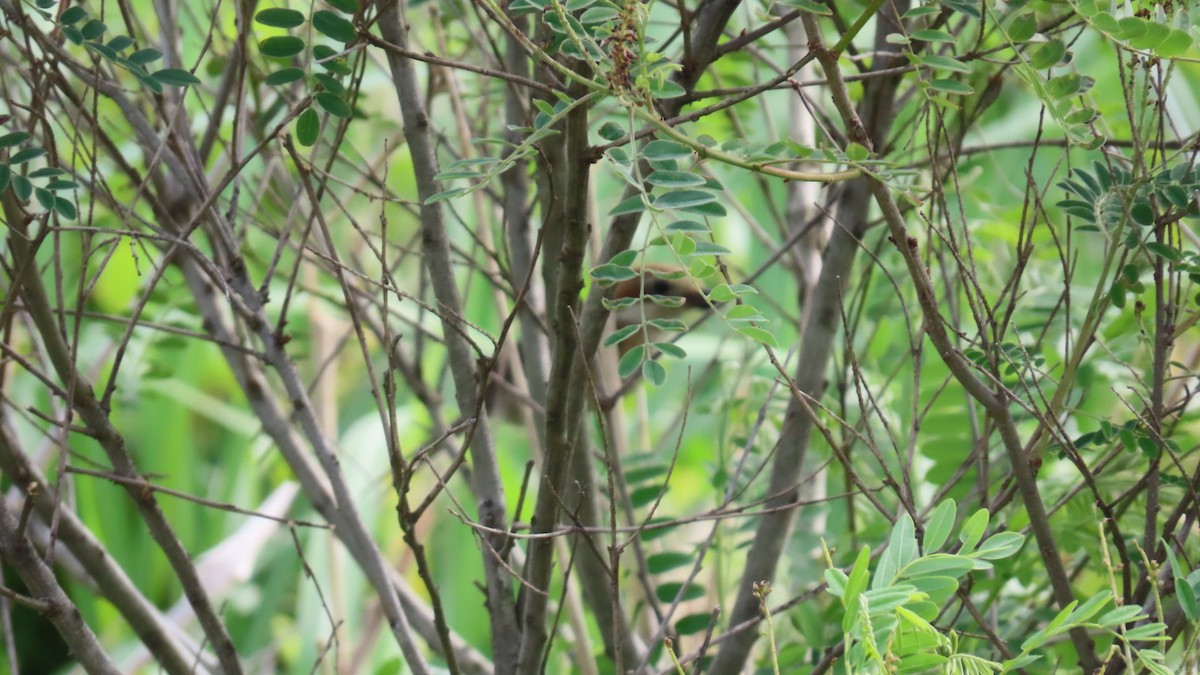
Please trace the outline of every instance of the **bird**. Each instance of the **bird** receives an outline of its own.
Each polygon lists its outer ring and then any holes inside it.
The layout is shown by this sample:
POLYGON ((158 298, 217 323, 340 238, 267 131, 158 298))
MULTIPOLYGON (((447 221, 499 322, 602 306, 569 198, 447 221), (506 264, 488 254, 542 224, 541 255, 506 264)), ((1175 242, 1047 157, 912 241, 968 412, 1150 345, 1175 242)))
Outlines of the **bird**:
MULTIPOLYGON (((649 263, 634 268, 634 276, 616 282, 606 289, 606 296, 618 305, 612 313, 615 325, 614 332, 627 331, 628 335, 619 341, 617 347, 620 357, 638 345, 663 341, 662 320, 678 319, 693 310, 708 310, 712 306, 707 298, 707 290, 680 267, 663 264, 649 263), (628 330, 636 325, 639 329, 628 330)), ((508 340, 496 358, 496 363, 490 375, 485 395, 489 410, 512 422, 520 423, 522 406, 537 405, 523 396, 511 382, 507 366, 515 362, 506 352, 516 349, 516 340, 508 340)))
POLYGON ((617 332, 628 327, 646 323, 645 329, 635 331, 617 344, 621 356, 637 345, 655 341, 661 336, 662 331, 649 323, 657 319, 677 319, 689 310, 706 310, 711 307, 706 290, 683 270, 670 265, 650 263, 635 269, 633 277, 617 282, 612 286, 611 297, 614 301, 637 298, 641 299, 618 308, 614 313, 617 332))

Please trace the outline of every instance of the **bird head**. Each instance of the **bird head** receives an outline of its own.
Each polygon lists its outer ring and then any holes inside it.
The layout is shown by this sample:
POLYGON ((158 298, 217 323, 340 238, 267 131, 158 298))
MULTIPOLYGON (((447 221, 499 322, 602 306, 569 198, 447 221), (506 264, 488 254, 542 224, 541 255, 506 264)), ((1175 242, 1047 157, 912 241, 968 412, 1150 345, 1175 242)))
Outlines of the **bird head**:
MULTIPOLYGON (((656 319, 679 318, 689 310, 696 309, 706 310, 710 308, 705 289, 680 268, 661 264, 648 264, 641 267, 633 278, 623 280, 614 284, 611 292, 613 299, 632 298, 642 298, 641 302, 617 309, 614 313, 618 329, 656 319)), ((619 344, 622 353, 645 340, 646 336, 643 331, 638 331, 619 344)), ((659 331, 649 327, 651 339, 655 339, 659 331)))

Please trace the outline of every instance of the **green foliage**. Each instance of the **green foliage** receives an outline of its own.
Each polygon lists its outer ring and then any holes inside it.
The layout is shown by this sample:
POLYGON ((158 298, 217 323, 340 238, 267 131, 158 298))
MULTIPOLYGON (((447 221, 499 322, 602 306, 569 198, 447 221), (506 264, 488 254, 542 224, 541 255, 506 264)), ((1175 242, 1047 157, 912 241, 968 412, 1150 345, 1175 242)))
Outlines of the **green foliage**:
POLYGON ((14 131, 0 135, 0 150, 6 149, 15 150, 5 161, 0 161, 0 194, 11 187, 13 194, 24 204, 32 206, 35 200, 43 212, 52 213, 65 220, 76 220, 77 208, 73 197, 60 194, 77 189, 79 185, 73 180, 62 178, 66 171, 54 166, 46 166, 30 171, 28 165, 32 162, 47 155, 46 150, 38 145, 25 145, 32 138, 25 131, 14 131), (14 172, 14 166, 19 173, 14 172))
POLYGON ((927 522, 923 553, 918 548, 912 519, 905 513, 896 520, 890 539, 873 573, 869 570, 870 548, 862 547, 848 574, 832 566, 825 574, 829 592, 839 599, 844 612, 841 624, 847 649, 846 666, 850 672, 923 672, 933 668, 938 672, 1006 672, 1028 667, 1042 659, 1037 650, 1076 627, 1108 631, 1118 638, 1139 667, 1165 673, 1161 653, 1143 647, 1146 640, 1163 641, 1164 624, 1152 622, 1127 631, 1124 627, 1145 618, 1145 613, 1137 606, 1115 607, 1101 614, 1113 599, 1109 591, 1100 591, 1082 604, 1072 602, 1021 643, 1021 653, 1002 663, 959 653, 960 637, 952 631, 939 630, 932 622, 960 588, 972 585, 974 574, 991 569, 992 562, 1016 556, 1025 541, 1022 534, 1001 530, 982 540, 989 520, 987 510, 979 510, 965 522, 959 532, 960 548, 955 552, 940 553, 953 524, 957 507, 952 499, 939 503, 927 522), (1140 650, 1133 642, 1142 641, 1140 650))
MULTIPOLYGON (((294 63, 299 57, 305 68, 290 65, 267 74, 263 81, 274 87, 281 87, 302 81, 309 101, 326 113, 336 118, 347 119, 353 116, 353 92, 345 87, 341 78, 350 75, 352 71, 339 51, 328 45, 315 42, 310 32, 304 38, 293 35, 273 35, 258 41, 258 50, 265 58, 294 63), (320 65, 325 72, 313 72, 313 65, 320 65)), ((300 29, 308 23, 319 34, 341 43, 342 49, 357 40, 357 30, 353 23, 333 11, 321 9, 313 11, 310 17, 294 9, 274 7, 260 10, 255 15, 255 22, 263 26, 287 30, 300 29)), ((312 147, 320 136, 320 120, 315 109, 305 103, 296 118, 295 129, 297 141, 304 147, 312 147)), ((355 0, 344 0, 333 6, 341 12, 353 13, 357 10, 355 0)))
MULTIPOLYGON (((1200 260, 1195 240, 1200 174, 1195 163, 1196 7, 1177 4, 933 1, 911 7, 892 35, 871 35, 888 4, 788 0, 733 14, 704 50, 708 4, 537 0, 404 3, 413 53, 427 129, 400 128, 380 40, 379 4, 344 0, 264 5, 246 26, 228 5, 215 6, 210 33, 182 22, 183 46, 126 13, 143 5, 32 1, 0 36, 12 62, 35 61, 31 79, 7 78, 0 148, 0 189, 21 202, 39 247, 29 261, 0 253, 5 271, 34 262, 49 290, 54 328, 149 480, 210 502, 162 499, 171 527, 194 556, 231 538, 246 516, 216 510, 211 501, 252 507, 270 490, 319 465, 316 484, 343 470, 364 534, 419 602, 483 662, 496 657, 481 599, 484 566, 500 561, 512 588, 485 598, 490 613, 549 597, 547 673, 594 661, 616 670, 605 636, 628 622, 650 670, 669 666, 663 636, 683 663, 714 633, 707 661, 727 647, 732 609, 751 586, 770 644, 758 666, 805 674, 820 663, 836 672, 1042 673, 1083 667, 1071 630, 1097 642, 1096 658, 1132 671, 1173 672, 1195 659, 1200 606, 1200 551, 1190 534, 1198 441, 1193 391, 1200 260), (566 444, 576 454, 555 514, 571 545, 556 549, 547 588, 533 588, 520 562, 542 539, 532 512, 565 412, 545 391, 561 311, 554 293, 564 228, 588 224, 587 293, 618 318, 585 382, 566 382, 567 399, 584 411, 566 444), (445 215, 451 272, 431 272, 429 206, 445 215), (780 554, 770 581, 742 577, 747 559, 767 539, 780 554), (566 185, 587 185, 588 209, 561 220, 566 185), (426 132, 438 165, 424 167, 404 142, 426 132), (307 156, 298 168, 277 137, 289 125, 307 156), (252 45, 243 79, 223 77, 241 46, 252 45), (463 298, 459 308, 435 291, 450 281, 463 298), (798 514, 774 531, 758 525, 781 513, 798 514), (587 141, 564 149, 565 129, 587 133, 587 141), (281 458, 288 442, 301 444, 302 463, 281 458), (691 333, 698 303, 714 321, 691 333), (1047 581, 1060 566, 1069 592, 1047 581)), ((268 655, 280 672, 310 672, 349 652, 374 673, 405 668, 376 618, 380 592, 335 540, 360 532, 343 519, 335 531, 298 526, 238 562, 253 572, 212 595, 247 663, 268 655)), ((47 467, 112 469, 70 395, 24 298, 5 296, 4 421, 47 467)), ((151 602, 166 607, 180 589, 127 494, 102 479, 58 471, 65 500, 151 602)), ((68 589, 107 650, 130 653, 139 635, 87 584, 68 589)), ((307 518, 334 501, 313 493, 287 515, 307 518)))

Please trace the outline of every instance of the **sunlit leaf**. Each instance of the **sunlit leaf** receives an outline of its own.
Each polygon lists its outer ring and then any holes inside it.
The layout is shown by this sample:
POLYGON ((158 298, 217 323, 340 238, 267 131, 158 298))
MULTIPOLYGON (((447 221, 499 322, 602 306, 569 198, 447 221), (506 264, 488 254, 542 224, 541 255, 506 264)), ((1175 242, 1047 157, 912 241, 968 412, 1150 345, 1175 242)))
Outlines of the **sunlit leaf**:
POLYGON ((259 46, 260 51, 265 57, 285 59, 290 58, 304 51, 305 47, 305 42, 300 38, 293 36, 273 36, 260 41, 259 46))
POLYGON ((357 36, 357 32, 353 24, 332 11, 326 10, 318 10, 312 14, 312 24, 315 29, 325 35, 339 42, 348 43, 354 40, 357 36))
POLYGON ((300 113, 296 121, 296 133, 299 144, 305 147, 310 147, 315 144, 319 134, 320 122, 319 116, 315 110, 310 107, 300 113))
POLYGON ((258 11, 255 16, 255 21, 263 25, 288 29, 300 26, 306 22, 305 15, 295 9, 279 8, 269 8, 258 11))

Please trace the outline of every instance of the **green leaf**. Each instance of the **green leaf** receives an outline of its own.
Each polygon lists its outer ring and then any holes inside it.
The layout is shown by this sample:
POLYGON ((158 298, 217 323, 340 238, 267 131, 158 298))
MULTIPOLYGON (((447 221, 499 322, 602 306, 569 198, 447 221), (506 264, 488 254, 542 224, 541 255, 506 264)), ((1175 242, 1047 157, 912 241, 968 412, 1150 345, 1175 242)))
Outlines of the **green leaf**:
POLYGON ((632 266, 640 255, 640 251, 633 249, 627 249, 614 255, 608 262, 608 264, 626 267, 632 266))
POLYGON ((324 73, 314 73, 313 78, 317 84, 331 93, 339 96, 343 95, 345 91, 344 85, 338 80, 332 76, 324 73))
POLYGON ((1130 47, 1140 50, 1153 50, 1169 36, 1171 29, 1169 26, 1150 21, 1146 22, 1146 31, 1143 35, 1129 40, 1130 47))
POLYGON ((1187 579, 1187 569, 1177 556, 1171 543, 1163 540, 1164 546, 1167 552, 1169 564, 1174 580, 1174 586, 1178 600, 1186 618, 1190 621, 1195 621, 1200 618, 1200 604, 1193 589, 1187 579))
POLYGON ((352 115, 352 111, 349 105, 340 97, 334 94, 327 92, 318 92, 314 97, 318 105, 327 112, 332 115, 343 118, 348 118, 352 115))
POLYGON ((110 61, 117 62, 120 58, 116 51, 99 42, 89 41, 84 46, 94 51, 110 61))
POLYGON ((677 208, 683 208, 701 205, 716 201, 717 196, 710 192, 702 190, 679 190, 660 195, 655 202, 655 206, 666 209, 677 208))
POLYGON ((607 336, 603 342, 603 346, 612 346, 621 342, 627 339, 635 333, 642 329, 640 324, 633 324, 635 325, 626 326, 615 331, 607 336))
POLYGON ((1077 608, 1068 618, 1067 624, 1072 626, 1082 624, 1086 622, 1098 613, 1109 601, 1112 597, 1111 591, 1107 590, 1103 590, 1090 598, 1077 608))
POLYGON ((639 213, 645 211, 645 204, 641 195, 636 195, 626 199, 621 202, 611 210, 608 215, 614 217, 630 214, 639 213))
POLYGON ((697 241, 693 255, 711 255, 718 256, 727 254, 732 252, 728 248, 713 242, 703 241, 697 241))
POLYGON ((660 553, 651 555, 647 558, 647 568, 650 573, 655 574, 660 574, 693 563, 693 554, 673 551, 660 553))
POLYGON ((868 149, 864 146, 855 142, 851 142, 846 148, 846 155, 849 160, 857 162, 863 161, 869 158, 870 153, 868 149))
POLYGON ((332 11, 326 10, 318 10, 312 14, 312 24, 314 28, 323 34, 339 42, 346 43, 352 42, 357 36, 357 32, 353 24, 332 11))
POLYGON ((645 298, 651 301, 656 305, 673 308, 679 308, 683 307, 685 301, 683 297, 672 295, 646 294, 645 298))
POLYGON ((1091 122, 1099 116, 1098 110, 1088 107, 1082 107, 1073 111, 1064 118, 1067 123, 1073 125, 1085 125, 1091 122))
POLYGON ((277 86, 287 84, 303 78, 305 73, 302 69, 294 67, 289 67, 269 74, 264 80, 265 83, 272 86, 277 86))
POLYGON ((848 581, 847 575, 840 570, 833 568, 825 569, 824 576, 830 593, 841 599, 845 597, 845 592, 848 581))
MULTIPOLYGON (((1167 627, 1164 623, 1158 622, 1144 624, 1128 630, 1123 637, 1126 641, 1149 640, 1156 640, 1160 641, 1168 639, 1164 632, 1167 627)), ((1141 653, 1144 655, 1148 650, 1142 648, 1141 653)))
POLYGON ((325 0, 326 3, 344 13, 349 14, 354 14, 359 11, 360 8, 357 0, 325 0))
POLYGON ((652 97, 656 99, 665 99, 676 98, 684 95, 688 92, 680 85, 672 80, 663 79, 650 82, 649 91, 652 97))
POLYGON ((198 84, 202 82, 189 71, 177 68, 166 68, 155 72, 150 76, 156 81, 164 85, 169 86, 181 87, 198 84))
POLYGON ((467 192, 467 188, 460 187, 457 187, 437 193, 436 193, 425 200, 425 204, 428 205, 454 198, 459 196, 467 192))
POLYGON ((1003 662, 1003 672, 1007 673, 1016 671, 1038 661, 1041 657, 1040 655, 1030 654, 1026 654, 1010 659, 1003 662))
POLYGON ((726 319, 733 321, 765 321, 765 318, 757 308, 747 303, 742 305, 736 305, 730 308, 725 314, 726 319))
POLYGON ((996 534, 985 541, 974 554, 981 559, 990 560, 1002 559, 1015 554, 1024 545, 1025 536, 1019 533, 1004 531, 996 534))
POLYGON ((927 672, 932 671, 947 672, 943 669, 937 669, 947 663, 950 659, 939 654, 926 652, 918 652, 901 657, 895 667, 895 672, 899 674, 927 672))
POLYGON ((60 197, 56 197, 55 202, 54 209, 61 218, 68 220, 75 220, 77 217, 77 211, 75 205, 69 200, 60 197))
POLYGON ((600 303, 608 311, 614 312, 626 309, 641 302, 642 298, 601 298, 600 303))
POLYGON ((1078 605, 1078 601, 1076 600, 1071 602, 1056 615, 1043 630, 1049 636, 1053 635, 1066 625, 1068 620, 1078 605))
POLYGON ((607 263, 594 267, 590 272, 592 278, 604 285, 635 278, 638 275, 629 266, 611 263, 607 263))
POLYGON ((1035 35, 1037 31, 1037 20, 1033 13, 1029 12, 1020 15, 1013 19, 1009 25, 1007 32, 1009 39, 1018 43, 1027 41, 1035 35))
POLYGON ((663 229, 668 232, 697 232, 706 233, 711 230, 707 225, 695 221, 683 220, 670 223, 663 229))
POLYGON ((84 39, 81 32, 76 28, 72 26, 62 26, 61 28, 62 32, 73 44, 78 45, 82 44, 84 39))
POLYGON ((16 146, 30 138, 30 134, 23 131, 14 131, 0 136, 0 148, 4 148, 16 146))
POLYGON ((882 555, 873 580, 872 587, 876 589, 884 588, 891 584, 899 569, 907 565, 918 556, 914 522, 908 512, 903 512, 893 526, 888 545, 882 555))
POLYGON ((663 464, 655 463, 642 466, 634 467, 627 470, 626 475, 626 480, 629 485, 636 485, 665 475, 669 472, 669 467, 663 464))
POLYGON ((672 343, 656 342, 652 345, 664 354, 672 357, 681 359, 686 357, 686 351, 672 343))
POLYGON ((91 19, 80 29, 80 35, 86 40, 94 40, 102 36, 107 31, 107 26, 102 22, 96 19, 91 19))
POLYGON ((910 39, 928 42, 952 42, 956 39, 952 35, 945 31, 937 29, 931 29, 928 28, 916 30, 910 33, 910 39))
POLYGON ((964 524, 959 534, 959 538, 962 543, 959 553, 965 555, 974 551, 975 547, 982 538, 990 519, 989 512, 985 509, 980 509, 974 513, 970 519, 964 524))
POLYGON ((926 524, 923 542, 923 548, 926 554, 934 553, 941 549, 952 530, 956 517, 956 502, 949 498, 939 504, 934 510, 926 524))
POLYGON ((675 623, 676 631, 681 635, 693 635, 706 631, 709 625, 713 621, 711 615, 707 613, 694 613, 683 617, 675 623))
POLYGON ((264 56, 269 58, 288 59, 304 51, 306 44, 301 38, 289 35, 287 36, 273 36, 265 39, 259 42, 259 47, 260 51, 264 56))
POLYGON ((657 485, 649 485, 633 490, 630 494, 630 502, 633 507, 638 508, 651 504, 658 500, 660 496, 664 491, 663 486, 657 485))
POLYGON ((1171 203, 1176 209, 1186 209, 1190 207, 1191 203, 1191 197, 1189 191, 1181 186, 1177 185, 1169 185, 1163 188, 1163 194, 1171 203))
POLYGON ((625 129, 619 125, 611 121, 607 121, 601 125, 597 132, 600 137, 608 141, 615 141, 621 138, 625 135, 625 129))
POLYGON ((778 349, 778 345, 773 335, 764 329, 753 326, 744 326, 736 329, 738 333, 746 336, 774 349, 778 349))
POLYGON ((1123 309, 1126 305, 1126 287, 1119 284, 1114 284, 1109 292, 1109 300, 1116 308, 1123 309))
POLYGON ((1141 619, 1147 616, 1139 605, 1125 605, 1111 610, 1100 617, 1096 621, 1099 625, 1107 627, 1114 627, 1141 619))
POLYGON ((75 189, 80 186, 75 181, 69 180, 53 180, 46 184, 46 189, 55 191, 75 189))
POLYGON ((136 51, 127 58, 135 64, 143 66, 153 62, 162 58, 162 54, 159 50, 152 48, 144 48, 136 51))
POLYGON ((602 23, 613 19, 619 16, 619 12, 616 8, 610 7, 590 7, 579 16, 580 23, 586 26, 602 23))
POLYGON ((953 595, 959 587, 957 577, 945 576, 938 576, 912 575, 907 578, 908 583, 922 593, 926 594, 933 603, 941 605, 953 595))
POLYGON ((123 35, 119 35, 112 38, 106 45, 115 52, 119 52, 134 45, 134 40, 128 36, 123 35))
POLYGON ((352 73, 345 56, 339 55, 340 52, 327 45, 322 44, 320 45, 314 45, 312 51, 314 60, 323 68, 337 75, 348 75, 352 73))
POLYGON ((1131 17, 1122 18, 1118 20, 1118 31, 1116 37, 1123 40, 1130 40, 1144 35, 1147 31, 1147 21, 1139 17, 1131 17))
POLYGON ((1134 222, 1142 226, 1150 226, 1154 224, 1155 220, 1153 209, 1148 200, 1142 199, 1137 199, 1130 209, 1130 215, 1134 222))
POLYGON ((651 320, 647 323, 652 327, 663 332, 682 332, 687 330, 687 324, 678 319, 662 318, 656 318, 651 320))
POLYGON ((83 7, 77 6, 72 6, 65 10, 60 18, 61 25, 66 26, 71 26, 87 17, 87 13, 83 7))
POLYGON ((832 12, 829 7, 819 2, 808 0, 784 0, 783 5, 790 6, 802 12, 813 14, 819 16, 830 16, 832 12))
POLYGON ((30 172, 29 173, 29 178, 53 178, 57 175, 59 175, 67 173, 58 167, 43 167, 30 172))
POLYGON ((279 8, 268 8, 257 12, 255 16, 255 21, 263 25, 280 28, 288 29, 300 26, 304 24, 306 20, 305 15, 295 9, 279 8))
POLYGON ((53 210, 55 197, 50 191, 40 187, 34 187, 34 196, 37 202, 42 206, 43 210, 48 211, 53 210))
POLYGON ((701 176, 689 172, 673 171, 653 171, 646 179, 647 182, 658 187, 671 188, 679 188, 700 186, 706 184, 706 179, 701 176))
POLYGON ((712 289, 708 294, 710 301, 717 303, 727 302, 733 300, 737 297, 733 292, 731 287, 728 284, 722 283, 712 289))
POLYGON ((35 178, 44 178, 56 176, 63 174, 66 171, 57 167, 47 166, 35 170, 29 173, 28 177, 32 179, 35 178))
POLYGON ((955 59, 944 56, 931 54, 921 57, 921 66, 939 70, 948 70, 953 72, 970 73, 971 67, 955 59))
POLYGON ((915 587, 906 584, 894 587, 886 587, 865 591, 862 595, 867 601, 872 617, 891 613, 897 608, 909 602, 916 591, 915 587))
POLYGON ((926 16, 938 14, 941 11, 936 6, 930 5, 919 5, 921 6, 914 7, 905 12, 903 16, 904 19, 909 20, 921 18, 926 16))
POLYGON ((675 601, 681 590, 682 592, 681 601, 693 600, 704 596, 707 592, 704 587, 694 583, 689 584, 685 587, 681 582, 667 582, 659 585, 655 589, 655 595, 661 603, 669 604, 675 601))
POLYGON ((688 147, 678 142, 667 140, 656 140, 649 143, 643 148, 642 153, 645 158, 649 160, 665 160, 669 159, 682 160, 690 159, 692 156, 692 150, 688 147))
POLYGON ((686 207, 680 210, 690 213, 693 213, 708 217, 719 218, 727 216, 727 210, 718 202, 714 201, 709 203, 686 207))
POLYGON ((618 366, 618 370, 619 376, 623 379, 629 378, 641 365, 645 357, 646 349, 645 345, 639 345, 633 347, 621 357, 618 366))
POLYGON ((1058 64, 1067 53, 1065 45, 1061 40, 1056 39, 1043 43, 1033 50, 1029 58, 1029 66, 1037 70, 1041 70, 1053 67, 1058 64))
POLYGON ((1155 255, 1176 263, 1182 262, 1183 258, 1183 253, 1177 249, 1169 245, 1157 242, 1149 242, 1145 244, 1148 251, 1155 255))
POLYGON ((33 187, 31 182, 25 176, 19 175, 11 175, 11 186, 15 195, 23 202, 28 202, 32 195, 33 187))
POLYGON ((300 113, 296 121, 296 131, 297 140, 301 146, 310 147, 315 144, 319 134, 320 124, 319 116, 314 108, 310 107, 300 113))
POLYGON ((1177 28, 1171 28, 1167 37, 1161 42, 1157 46, 1154 51, 1159 57, 1166 58, 1172 58, 1180 55, 1191 49, 1193 45, 1193 40, 1190 34, 1177 28))
POLYGON ((12 165, 16 165, 21 164, 42 156, 47 153, 42 147, 34 146, 19 151, 15 153, 10 157, 9 162, 12 165))
POLYGON ((845 612, 843 619, 843 630, 848 631, 854 626, 859 610, 858 596, 867 589, 869 578, 869 570, 870 550, 869 546, 864 545, 858 555, 846 582, 842 602, 845 612))
POLYGON ((1072 72, 1051 79, 1045 84, 1045 88, 1048 94, 1053 98, 1062 100, 1079 93, 1082 86, 1082 78, 1080 74, 1072 72))
POLYGON ((974 89, 970 86, 957 80, 945 79, 933 79, 930 84, 931 89, 952 95, 970 95, 974 93, 974 89))

